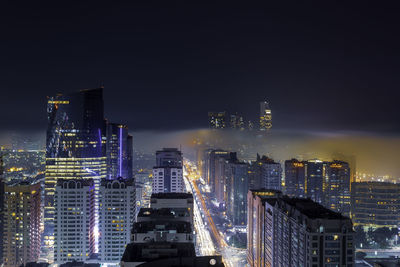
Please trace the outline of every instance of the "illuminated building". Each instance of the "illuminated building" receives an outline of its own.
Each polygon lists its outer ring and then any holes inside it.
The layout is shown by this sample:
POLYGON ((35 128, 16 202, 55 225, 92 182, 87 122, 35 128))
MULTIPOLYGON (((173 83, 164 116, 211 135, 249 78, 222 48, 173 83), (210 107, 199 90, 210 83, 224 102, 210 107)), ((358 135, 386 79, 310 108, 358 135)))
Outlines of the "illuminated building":
POLYGON ((120 178, 112 180, 103 179, 101 182, 99 198, 99 244, 98 259, 103 264, 114 264, 118 266, 124 252, 126 246, 130 241, 130 234, 135 218, 136 207, 135 198, 135 188, 132 180, 127 180, 120 178))
POLYGON ((6 267, 10 266, 11 267, 23 265, 29 262, 34 262, 38 260, 40 253, 40 238, 41 208, 40 210, 41 201, 40 190, 41 192, 40 184, 31 185, 26 183, 22 183, 15 186, 9 186, 5 185, 4 214, 4 234, 2 242, 3 242, 3 262, 6 267))
MULTIPOLYGON (((281 192, 273 190, 261 189, 252 189, 248 191, 247 198, 247 261, 250 266, 264 267, 265 266, 273 266, 271 265, 267 265, 266 262, 271 262, 272 259, 266 259, 266 252, 267 248, 264 246, 266 235, 272 236, 272 223, 265 220, 266 216, 266 211, 265 207, 266 199, 271 198, 275 198, 281 195, 281 192)), ((273 250, 270 247, 269 250, 273 250)))
POLYGON ((271 129, 272 125, 272 115, 270 107, 268 102, 264 101, 263 101, 261 102, 260 103, 260 119, 259 124, 260 122, 260 128, 258 128, 262 131, 265 131, 271 129))
POLYGON ((305 162, 305 170, 306 176, 305 180, 306 184, 305 186, 306 196, 312 200, 320 204, 324 204, 324 192, 326 181, 326 173, 327 163, 316 159, 314 160, 309 160, 305 162))
POLYGON ((153 183, 152 192, 155 193, 169 193, 167 192, 176 193, 183 192, 184 190, 183 178, 182 167, 182 152, 175 148, 165 148, 162 150, 156 152, 156 165, 153 169, 153 183))
POLYGON ((232 129, 245 130, 245 125, 244 121, 243 116, 239 115, 236 113, 230 115, 230 128, 232 129))
POLYGON ((298 159, 293 159, 289 160, 285 160, 285 194, 291 197, 298 197, 303 198, 306 196, 305 193, 305 163, 297 160, 298 159))
POLYGON ((209 112, 208 115, 209 121, 209 125, 211 129, 222 129, 226 128, 226 112, 209 112))
POLYGON ((385 182, 356 182, 352 184, 352 219, 355 225, 378 227, 400 227, 400 184, 396 184, 385 182))
POLYGON ((226 202, 227 214, 230 219, 234 225, 246 225, 247 217, 247 202, 248 182, 248 172, 249 166, 247 163, 236 161, 228 161, 226 168, 226 202))
POLYGON ((281 191, 282 189, 282 171, 281 164, 265 156, 260 157, 257 153, 257 160, 252 162, 250 168, 251 175, 250 176, 250 188, 253 189, 261 188, 270 189, 281 191))
POLYGON ((248 194, 248 245, 247 250, 248 262, 250 266, 329 266, 341 266, 354 267, 355 261, 354 235, 353 226, 350 219, 328 209, 309 199, 291 198, 284 196, 278 196, 262 195, 263 191, 252 190, 248 194))
POLYGON ((208 169, 211 191, 214 193, 215 197, 219 203, 225 203, 226 199, 226 170, 227 164, 226 166, 226 161, 234 162, 238 160, 237 159, 236 152, 230 152, 222 150, 212 150, 209 155, 209 171, 208 169))
POLYGON ((58 179, 55 192, 54 203, 55 210, 54 223, 54 263, 59 264, 74 261, 79 261, 84 262, 90 258, 95 252, 95 185, 93 179, 58 179))
POLYGON ((133 177, 132 155, 133 153, 132 136, 128 134, 128 127, 124 125, 112 123, 107 123, 107 143, 106 147, 107 161, 107 179, 114 179, 120 177, 127 179, 132 179, 133 177))
MULTIPOLYGON (((58 95, 54 97, 49 97, 47 105, 48 120, 48 124, 46 140, 46 159, 45 182, 45 201, 44 222, 45 230, 43 251, 44 255, 48 255, 50 263, 52 261, 54 237, 53 238, 54 226, 54 201, 55 187, 58 179, 93 179, 97 191, 101 179, 106 177, 107 172, 106 167, 106 129, 103 111, 103 103, 102 88, 94 89, 82 90, 78 92, 66 95, 58 95)), ((96 225, 98 219, 96 215, 96 225)))
POLYGON ((351 203, 350 198, 350 170, 348 162, 338 161, 336 160, 327 164, 327 169, 326 186, 324 186, 324 192, 325 198, 324 205, 328 208, 341 213, 346 216, 350 216, 350 207, 351 203))

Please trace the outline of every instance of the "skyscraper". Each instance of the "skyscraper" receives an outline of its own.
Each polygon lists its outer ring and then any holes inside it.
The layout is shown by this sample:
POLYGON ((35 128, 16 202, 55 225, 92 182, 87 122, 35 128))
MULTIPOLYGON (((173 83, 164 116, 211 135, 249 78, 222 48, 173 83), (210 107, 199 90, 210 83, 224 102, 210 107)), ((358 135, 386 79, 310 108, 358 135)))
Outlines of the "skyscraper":
POLYGON ((263 101, 261 102, 260 103, 260 130, 263 131, 269 130, 272 126, 272 113, 268 102, 267 101, 263 101))
POLYGON ((350 171, 349 164, 346 162, 336 160, 327 164, 327 186, 325 186, 325 206, 333 210, 341 213, 346 216, 350 216, 350 208, 351 204, 350 197, 350 171))
POLYGON ((352 212, 352 218, 355 225, 375 227, 400 227, 400 184, 396 184, 385 182, 356 182, 352 184, 352 206, 351 204, 352 212))
POLYGON ((234 225, 246 225, 247 219, 247 205, 248 179, 248 174, 249 166, 247 163, 236 161, 228 161, 226 169, 226 202, 227 214, 230 219, 234 225))
POLYGON ((305 188, 307 197, 318 203, 323 204, 325 199, 324 194, 326 182, 326 169, 327 163, 320 160, 314 159, 316 160, 309 160, 305 162, 306 166, 306 179, 305 177, 306 184, 305 188))
POLYGON ((132 179, 127 180, 120 178, 109 180, 104 179, 101 181, 99 201, 99 231, 100 235, 99 240, 99 261, 104 264, 119 264, 125 249, 125 247, 130 241, 131 231, 134 223, 136 210, 135 193, 134 185, 132 179))
POLYGON ((250 224, 248 228, 248 261, 250 266, 286 266, 290 267, 305 266, 341 266, 354 267, 355 258, 354 235, 353 226, 350 219, 328 209, 309 199, 292 198, 279 196, 275 197, 262 195, 269 192, 253 190, 248 193, 248 216, 250 224))
POLYGON ((209 125, 211 129, 222 129, 226 128, 226 112, 209 112, 208 115, 209 121, 209 125))
POLYGON ((95 238, 96 232, 95 227, 95 185, 93 179, 58 179, 55 192, 55 200, 54 205, 55 209, 54 226, 54 260, 56 264, 61 264, 73 261, 79 261, 83 262, 89 259, 95 252, 95 238))
POLYGON ((15 186, 5 186, 5 199, 4 222, 4 236, 2 241, 3 243, 3 260, 4 266, 9 267, 19 266, 30 262, 34 262, 38 260, 40 253, 40 239, 41 209, 40 184, 31 185, 27 183, 22 183, 15 186))
POLYGON ((282 187, 282 171, 281 164, 266 156, 260 157, 257 153, 257 160, 252 162, 250 169, 251 173, 250 186, 252 188, 260 188, 271 189, 281 191, 282 187))
POLYGON ((183 164, 182 153, 176 148, 163 148, 165 149, 156 152, 156 165, 153 169, 153 193, 165 193, 169 192, 174 193, 184 192, 183 175, 182 168, 183 164))
POLYGON ((89 89, 65 95, 60 94, 54 97, 49 97, 47 102, 48 124, 46 140, 46 161, 45 184, 45 211, 44 216, 45 230, 43 252, 49 256, 53 255, 54 231, 54 200, 55 188, 58 179, 93 179, 95 185, 97 190, 101 179, 106 177, 106 168, 105 123, 103 111, 103 101, 102 88, 96 89, 89 89))
POLYGON ((127 179, 133 179, 132 162, 132 156, 133 152, 132 137, 128 132, 128 127, 122 124, 108 123, 107 126, 107 143, 106 147, 107 161, 107 179, 114 179, 120 177, 127 179))
POLYGON ((296 159, 292 159, 290 160, 286 160, 285 163, 285 194, 291 197, 298 197, 303 198, 306 196, 305 193, 305 166, 304 162, 299 161, 296 159))

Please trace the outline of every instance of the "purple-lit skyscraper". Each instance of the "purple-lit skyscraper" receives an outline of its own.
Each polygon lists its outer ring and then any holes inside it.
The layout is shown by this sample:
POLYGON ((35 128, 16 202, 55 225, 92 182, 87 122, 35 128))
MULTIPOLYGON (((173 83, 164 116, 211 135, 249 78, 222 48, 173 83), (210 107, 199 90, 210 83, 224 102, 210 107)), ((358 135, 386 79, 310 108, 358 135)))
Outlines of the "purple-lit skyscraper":
POLYGON ((114 179, 120 177, 127 179, 133 179, 132 168, 132 155, 133 151, 132 136, 128 132, 128 127, 125 125, 113 123, 108 123, 107 128, 107 144, 106 148, 107 160, 107 179, 114 179))

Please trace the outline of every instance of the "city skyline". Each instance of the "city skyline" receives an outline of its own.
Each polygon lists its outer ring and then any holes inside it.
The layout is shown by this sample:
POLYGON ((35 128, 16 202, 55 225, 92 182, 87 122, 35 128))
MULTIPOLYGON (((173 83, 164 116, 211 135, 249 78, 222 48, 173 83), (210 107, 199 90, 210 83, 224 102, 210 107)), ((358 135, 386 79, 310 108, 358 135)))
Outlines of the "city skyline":
POLYGON ((274 129, 310 129, 326 131, 342 130, 400 134, 395 100, 399 83, 390 70, 398 68, 399 56, 397 52, 399 37, 393 33, 399 24, 393 9, 378 8, 368 5, 322 3, 318 6, 305 7, 299 4, 292 8, 264 4, 257 7, 216 4, 212 6, 177 5, 171 8, 139 4, 115 5, 111 11, 100 2, 95 5, 83 4, 66 8, 55 6, 40 7, 27 5, 19 6, 9 2, 2 7, 7 11, 2 18, 5 29, 1 37, 2 59, 0 66, 4 75, 0 85, 0 99, 8 99, 0 108, 0 116, 3 131, 10 130, 37 131, 45 128, 45 117, 41 107, 46 101, 45 96, 104 85, 108 106, 107 113, 111 121, 122 120, 130 129, 147 130, 193 129, 207 127, 206 112, 214 110, 230 110, 239 112, 252 121, 257 121, 258 106, 254 103, 268 99, 274 112, 274 129), (157 112, 165 112, 166 118, 158 123, 152 123, 157 112), (191 111, 182 113, 183 108, 191 111))

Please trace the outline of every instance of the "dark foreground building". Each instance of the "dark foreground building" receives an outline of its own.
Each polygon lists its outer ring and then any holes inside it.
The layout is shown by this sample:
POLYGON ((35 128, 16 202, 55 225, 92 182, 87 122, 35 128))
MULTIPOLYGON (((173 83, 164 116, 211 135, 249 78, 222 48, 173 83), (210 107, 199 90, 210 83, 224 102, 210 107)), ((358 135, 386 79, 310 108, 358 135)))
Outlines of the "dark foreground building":
POLYGON ((267 190, 250 190, 248 194, 248 233, 247 258, 250 266, 280 266, 295 267, 299 266, 324 267, 344 266, 354 267, 355 257, 353 224, 350 219, 328 209, 309 199, 290 198, 267 190))

